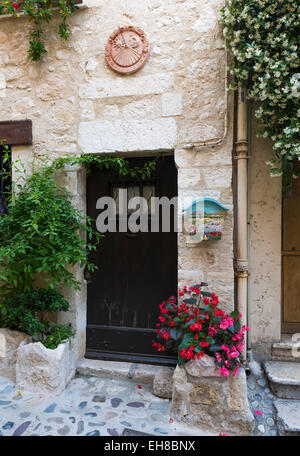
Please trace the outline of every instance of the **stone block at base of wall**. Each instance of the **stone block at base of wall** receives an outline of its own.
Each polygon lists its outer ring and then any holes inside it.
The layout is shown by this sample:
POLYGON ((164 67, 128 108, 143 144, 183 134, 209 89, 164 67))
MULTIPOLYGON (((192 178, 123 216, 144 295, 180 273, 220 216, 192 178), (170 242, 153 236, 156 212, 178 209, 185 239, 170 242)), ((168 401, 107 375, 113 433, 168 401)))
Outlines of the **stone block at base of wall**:
POLYGON ((75 363, 73 341, 68 341, 61 344, 54 350, 48 349, 40 342, 27 344, 19 347, 17 352, 16 375, 16 385, 20 390, 43 394, 59 394, 63 392, 69 382, 75 376, 75 363))
POLYGON ((170 367, 166 367, 159 370, 159 371, 155 376, 153 382, 153 391, 155 396, 162 398, 168 399, 172 399, 173 379, 174 372, 174 368, 170 367))
POLYGON ((173 378, 173 390, 171 412, 171 417, 173 420, 184 424, 202 429, 208 429, 217 433, 227 433, 230 435, 252 435, 254 418, 250 410, 247 395, 246 375, 244 369, 241 369, 239 375, 227 377, 221 376, 214 362, 214 359, 206 356, 200 360, 190 361, 183 366, 177 366, 173 378))
POLYGON ((6 377, 15 382, 15 369, 17 358, 17 351, 19 346, 27 344, 31 341, 31 337, 21 332, 12 330, 5 328, 0 328, 0 376, 6 377))

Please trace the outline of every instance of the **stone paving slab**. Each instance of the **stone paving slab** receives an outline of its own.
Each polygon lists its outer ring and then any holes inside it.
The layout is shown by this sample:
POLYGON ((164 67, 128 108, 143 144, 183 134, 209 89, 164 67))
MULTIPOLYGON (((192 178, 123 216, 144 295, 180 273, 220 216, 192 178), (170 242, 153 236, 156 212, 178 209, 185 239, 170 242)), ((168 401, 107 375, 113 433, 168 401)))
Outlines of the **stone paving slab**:
MULTIPOLYGON (((136 363, 120 362, 101 360, 95 360, 83 358, 77 365, 77 373, 82 376, 93 376, 112 379, 120 379, 124 380, 131 379, 138 383, 153 384, 154 379, 157 374, 162 374, 166 372, 169 372, 170 368, 164 366, 136 363)), ((174 368, 171 368, 174 372, 174 368)))
POLYGON ((0 435, 7 436, 42 436, 46 435, 57 436, 119 436, 127 429, 157 436, 178 436, 209 435, 208 432, 190 429, 169 421, 170 400, 156 398, 152 392, 152 385, 144 384, 139 385, 131 380, 125 380, 78 376, 74 378, 65 391, 58 396, 49 397, 17 390, 11 381, 0 377, 0 435))
POLYGON ((274 404, 277 411, 277 419, 279 435, 287 436, 291 436, 300 435, 300 401, 290 400, 275 400, 274 404))
MULTIPOLYGON (((161 399, 153 395, 152 385, 141 383, 140 389, 137 382, 130 380, 101 378, 92 376, 76 376, 60 396, 48 397, 16 390, 12 381, 0 377, 0 435, 7 436, 13 435, 36 436, 50 435, 57 436, 63 435, 74 436, 107 436, 130 435, 129 428, 135 436, 139 433, 160 436, 184 436, 209 435, 208 432, 192 429, 169 421, 169 413, 171 401, 167 399, 161 399)), ((299 401, 280 401, 270 390, 267 380, 264 376, 256 377, 253 374, 247 377, 248 395, 250 406, 255 418, 254 436, 274 436, 278 434, 276 419, 276 408, 279 413, 279 406, 286 407, 289 402, 296 408, 296 421, 300 423, 300 405, 299 401)))
POLYGON ((263 364, 265 368, 268 378, 273 382, 288 385, 294 385, 300 387, 300 363, 289 362, 279 361, 270 361, 263 364))
POLYGON ((288 399, 300 400, 300 363, 292 362, 274 361, 270 361, 263 364, 270 383, 271 388, 276 395, 281 398, 288 399))

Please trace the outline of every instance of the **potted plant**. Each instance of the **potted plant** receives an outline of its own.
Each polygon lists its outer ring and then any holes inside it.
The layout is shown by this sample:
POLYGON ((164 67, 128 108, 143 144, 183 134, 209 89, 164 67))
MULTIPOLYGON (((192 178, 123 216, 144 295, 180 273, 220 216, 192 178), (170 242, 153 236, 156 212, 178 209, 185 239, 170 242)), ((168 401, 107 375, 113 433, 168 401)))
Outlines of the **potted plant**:
POLYGON ((173 378, 171 417, 175 420, 193 426, 198 426, 202 429, 207 427, 218 432, 229 432, 239 434, 251 434, 253 426, 253 417, 249 408, 245 372, 242 366, 245 334, 250 328, 241 325, 239 320, 241 316, 236 310, 228 314, 220 308, 218 295, 201 290, 206 284, 202 283, 191 287, 185 287, 178 292, 178 297, 171 297, 160 304, 160 314, 157 326, 157 340, 153 341, 153 345, 158 351, 172 350, 178 354, 178 363, 173 378))
POLYGON ((219 300, 215 293, 203 292, 202 287, 207 284, 202 283, 189 288, 185 287, 178 292, 179 300, 173 296, 159 306, 160 312, 157 334, 158 341, 153 342, 154 347, 161 351, 168 349, 178 352, 178 364, 182 365, 191 360, 199 359, 206 355, 212 357, 219 369, 219 373, 224 376, 237 375, 242 361, 242 354, 244 347, 244 333, 250 328, 241 327, 239 320, 240 314, 236 311, 228 315, 219 307, 219 300))
POLYGON ((80 290, 81 285, 73 271, 75 265, 87 266, 88 270, 94 271, 94 266, 88 261, 88 253, 94 249, 100 236, 91 229, 91 221, 80 212, 72 203, 72 196, 63 188, 58 186, 53 176, 53 169, 49 166, 37 166, 33 166, 31 175, 24 175, 14 183, 14 189, 18 189, 8 200, 8 213, 0 217, 0 327, 17 330, 32 337, 32 343, 20 346, 17 351, 16 371, 17 385, 23 389, 52 392, 61 391, 75 371, 76 338, 73 343, 74 332, 69 324, 56 326, 56 312, 68 312, 69 304, 58 290, 66 287, 80 290))
POLYGON ((68 311, 69 305, 58 290, 50 288, 34 288, 22 293, 10 293, 6 298, 6 306, 7 312, 2 312, 2 326, 16 330, 31 336, 31 342, 18 346, 15 369, 16 373, 16 383, 18 388, 29 391, 48 392, 61 392, 65 387, 69 379, 74 373, 75 366, 72 366, 72 348, 70 343, 75 334, 70 323, 58 326, 54 323, 56 311, 68 311))

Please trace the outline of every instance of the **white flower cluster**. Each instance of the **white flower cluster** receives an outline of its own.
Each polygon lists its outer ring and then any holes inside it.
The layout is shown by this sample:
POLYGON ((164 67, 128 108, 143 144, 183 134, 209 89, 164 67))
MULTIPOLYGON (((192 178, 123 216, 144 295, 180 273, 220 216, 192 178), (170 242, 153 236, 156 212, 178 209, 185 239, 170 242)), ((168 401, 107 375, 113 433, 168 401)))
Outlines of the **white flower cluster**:
POLYGON ((270 138, 274 143, 274 158, 270 163, 272 175, 293 175, 293 168, 292 164, 297 157, 300 161, 300 8, 300 0, 229 0, 228 4, 221 10, 221 21, 224 25, 224 34, 228 48, 232 51, 234 62, 230 70, 235 82, 231 84, 231 88, 236 88, 239 81, 246 80, 248 85, 249 92, 249 98, 260 101, 260 108, 255 112, 263 127, 262 136, 270 138))

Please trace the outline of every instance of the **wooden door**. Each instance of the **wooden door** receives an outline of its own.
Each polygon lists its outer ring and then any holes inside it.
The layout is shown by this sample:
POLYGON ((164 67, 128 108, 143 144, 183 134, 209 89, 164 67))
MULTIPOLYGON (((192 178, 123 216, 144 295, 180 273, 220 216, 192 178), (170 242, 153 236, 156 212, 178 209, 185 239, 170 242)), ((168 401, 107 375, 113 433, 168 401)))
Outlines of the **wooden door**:
POLYGON ((282 297, 282 331, 286 333, 291 333, 300 331, 300 209, 300 179, 294 179, 292 189, 292 195, 284 198, 283 207, 283 240, 282 263, 283 278, 282 297))
MULTIPOLYGON (((159 312, 158 305, 169 296, 176 294, 177 288, 177 234, 174 230, 174 223, 171 232, 163 233, 160 226, 159 232, 124 232, 106 233, 96 252, 92 254, 92 260, 100 269, 92 274, 88 285, 87 340, 87 358, 128 360, 174 364, 174 357, 167 353, 158 353, 152 347, 152 342, 155 338, 159 312)), ((172 198, 177 195, 177 172, 173 157, 164 157, 159 160, 156 171, 148 181, 140 181, 126 177, 122 178, 110 172, 95 169, 87 178, 87 196, 88 214, 95 220, 101 211, 96 209, 96 202, 100 196, 114 196, 120 187, 128 190, 128 197, 135 195, 146 196, 155 196, 172 198)), ((142 166, 146 159, 130 159, 132 166, 142 166)))

